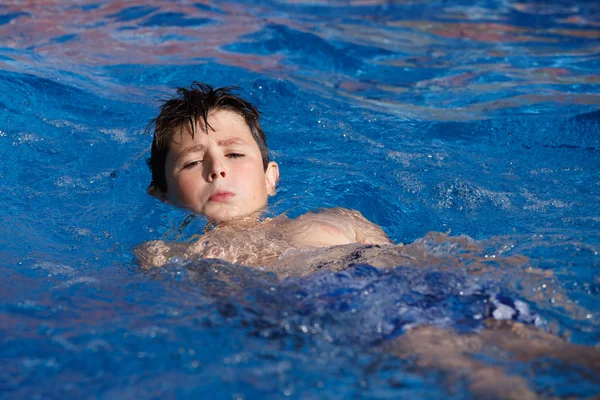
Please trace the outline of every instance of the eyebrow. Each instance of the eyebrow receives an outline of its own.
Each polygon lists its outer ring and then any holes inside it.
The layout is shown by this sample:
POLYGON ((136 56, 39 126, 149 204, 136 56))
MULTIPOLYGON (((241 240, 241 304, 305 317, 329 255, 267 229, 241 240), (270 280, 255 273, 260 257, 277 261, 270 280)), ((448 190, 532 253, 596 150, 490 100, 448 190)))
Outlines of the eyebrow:
POLYGON ((233 137, 231 138, 220 140, 217 142, 218 145, 223 147, 226 146, 234 144, 246 144, 248 143, 244 140, 238 137, 233 137))
POLYGON ((205 146, 201 144, 197 144, 197 145, 187 147, 180 151, 178 155, 181 157, 194 152, 199 152, 203 150, 205 146))
MULTIPOLYGON (((218 146, 223 147, 235 144, 247 145, 248 143, 243 139, 236 137, 224 139, 217 141, 218 146)), ((203 144, 199 144, 191 146, 185 148, 179 152, 179 156, 184 156, 190 153, 203 151, 205 147, 203 144)))

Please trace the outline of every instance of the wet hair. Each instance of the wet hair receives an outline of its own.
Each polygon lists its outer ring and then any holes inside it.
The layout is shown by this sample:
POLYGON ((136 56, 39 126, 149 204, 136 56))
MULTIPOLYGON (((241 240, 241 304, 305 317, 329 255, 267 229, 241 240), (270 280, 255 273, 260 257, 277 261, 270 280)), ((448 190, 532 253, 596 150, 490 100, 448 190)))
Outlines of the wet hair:
POLYGON ((154 124, 154 137, 151 150, 151 155, 147 162, 152 174, 152 179, 148 192, 158 189, 167 194, 167 187, 165 165, 172 137, 177 133, 183 134, 185 125, 191 126, 191 135, 194 137, 196 121, 203 121, 207 134, 209 129, 214 130, 208 123, 208 116, 211 111, 218 110, 225 110, 233 112, 243 117, 261 153, 264 169, 266 170, 269 163, 268 149, 265 135, 259 122, 259 112, 255 106, 233 93, 236 87, 228 87, 214 88, 207 84, 194 81, 189 88, 177 88, 177 94, 174 98, 164 101, 158 116, 150 121, 149 128, 154 124))

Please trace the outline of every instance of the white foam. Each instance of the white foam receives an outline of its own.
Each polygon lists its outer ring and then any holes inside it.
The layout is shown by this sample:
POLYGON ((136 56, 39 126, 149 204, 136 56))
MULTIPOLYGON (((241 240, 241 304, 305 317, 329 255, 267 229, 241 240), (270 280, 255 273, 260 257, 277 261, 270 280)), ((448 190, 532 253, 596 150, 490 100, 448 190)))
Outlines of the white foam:
POLYGON ((508 320, 512 319, 516 312, 514 309, 508 306, 498 302, 494 302, 496 306, 496 308, 493 312, 492 314, 495 319, 500 320, 508 320))
POLYGON ((49 276, 57 275, 68 276, 72 276, 78 273, 76 269, 67 265, 49 262, 43 262, 39 263, 33 264, 33 268, 37 268, 45 270, 49 272, 49 276))

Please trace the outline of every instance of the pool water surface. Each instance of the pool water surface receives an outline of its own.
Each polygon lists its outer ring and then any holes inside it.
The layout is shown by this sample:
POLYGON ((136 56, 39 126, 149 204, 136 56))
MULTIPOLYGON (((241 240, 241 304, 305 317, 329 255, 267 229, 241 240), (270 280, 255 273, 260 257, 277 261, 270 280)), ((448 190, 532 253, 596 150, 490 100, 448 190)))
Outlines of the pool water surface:
POLYGON ((3 258, 0 280, 0 398, 213 398, 218 399, 311 398, 589 398, 600 395, 600 10, 595 1, 292 1, 113 1, 43 2, 9 0, 0 5, 0 242, 3 258), (184 241, 202 230, 206 221, 158 201, 145 193, 151 177, 146 165, 152 138, 145 128, 163 100, 195 80, 218 86, 238 85, 240 94, 260 108, 272 159, 280 164, 281 180, 268 212, 295 217, 310 210, 339 206, 358 210, 404 247, 363 249, 346 257, 324 249, 327 264, 301 257, 295 262, 315 265, 316 274, 286 277, 218 260, 173 260, 167 268, 142 272, 134 259, 134 247, 148 240, 184 241))

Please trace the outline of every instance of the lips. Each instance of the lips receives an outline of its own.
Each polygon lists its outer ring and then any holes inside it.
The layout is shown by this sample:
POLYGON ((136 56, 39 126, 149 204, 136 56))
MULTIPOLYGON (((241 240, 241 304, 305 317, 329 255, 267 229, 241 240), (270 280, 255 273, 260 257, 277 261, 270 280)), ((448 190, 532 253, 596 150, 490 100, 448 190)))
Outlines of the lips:
POLYGON ((229 200, 231 198, 235 196, 233 193, 226 191, 221 191, 221 190, 212 194, 210 198, 209 197, 209 201, 216 202, 225 202, 229 200))

